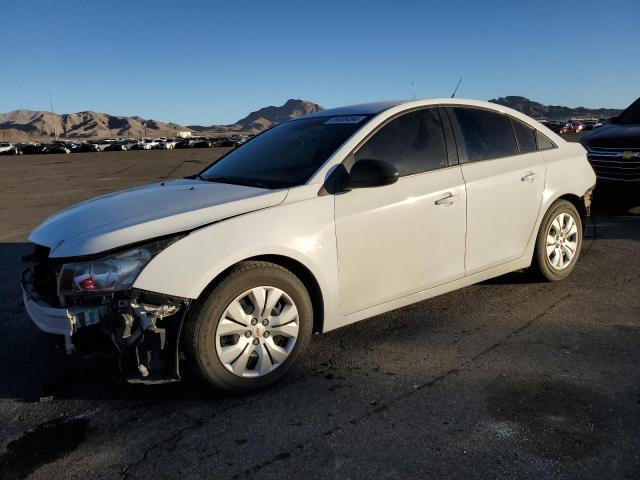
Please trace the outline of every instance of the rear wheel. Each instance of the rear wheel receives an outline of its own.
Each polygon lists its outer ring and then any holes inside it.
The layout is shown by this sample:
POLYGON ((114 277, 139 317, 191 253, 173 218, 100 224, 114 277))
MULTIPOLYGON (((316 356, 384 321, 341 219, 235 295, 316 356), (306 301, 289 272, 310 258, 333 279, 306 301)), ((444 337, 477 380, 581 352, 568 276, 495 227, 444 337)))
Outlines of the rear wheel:
POLYGON ((202 299, 196 305, 185 326, 185 349, 197 373, 206 382, 216 388, 236 393, 250 392, 272 385, 284 375, 305 350, 312 332, 313 317, 311 301, 303 284, 293 273, 278 265, 266 262, 249 261, 238 264, 202 299))
POLYGON ((580 214, 573 204, 565 200, 559 200, 552 205, 543 218, 537 238, 532 265, 533 271, 547 281, 557 281, 566 278, 574 269, 580 254, 582 244, 583 230, 580 214))

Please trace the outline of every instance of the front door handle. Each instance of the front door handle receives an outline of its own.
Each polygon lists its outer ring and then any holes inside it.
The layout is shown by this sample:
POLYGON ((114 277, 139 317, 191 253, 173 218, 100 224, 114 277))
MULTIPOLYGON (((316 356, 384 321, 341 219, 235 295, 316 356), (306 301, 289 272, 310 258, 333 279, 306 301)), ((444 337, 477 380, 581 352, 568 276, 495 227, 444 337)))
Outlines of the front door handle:
POLYGON ((538 176, 539 175, 535 172, 531 171, 529 172, 527 172, 521 179, 521 181, 526 182, 533 182, 538 176))
POLYGON ((449 206, 451 205, 458 200, 458 195, 452 193, 448 193, 447 195, 435 201, 435 205, 443 206, 449 206))

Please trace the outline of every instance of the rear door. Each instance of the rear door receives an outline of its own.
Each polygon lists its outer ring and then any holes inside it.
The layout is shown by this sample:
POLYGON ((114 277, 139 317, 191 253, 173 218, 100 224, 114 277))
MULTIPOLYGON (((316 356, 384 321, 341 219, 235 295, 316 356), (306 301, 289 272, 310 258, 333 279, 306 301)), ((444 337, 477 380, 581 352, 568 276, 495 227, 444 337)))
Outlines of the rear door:
POLYGON ((465 263, 467 275, 475 273, 522 257, 539 215, 545 183, 546 165, 541 153, 537 151, 535 131, 524 123, 501 113, 479 108, 465 107, 452 107, 448 110, 454 127, 467 193, 467 229, 465 263))

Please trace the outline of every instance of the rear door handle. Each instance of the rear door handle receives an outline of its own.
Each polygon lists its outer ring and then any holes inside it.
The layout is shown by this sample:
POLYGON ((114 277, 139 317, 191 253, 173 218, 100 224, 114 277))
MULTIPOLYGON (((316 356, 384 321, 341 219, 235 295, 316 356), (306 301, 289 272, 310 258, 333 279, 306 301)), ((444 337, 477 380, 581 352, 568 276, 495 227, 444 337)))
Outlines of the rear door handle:
POLYGON ((451 205, 458 200, 458 195, 452 193, 448 193, 447 195, 435 201, 435 205, 440 205, 449 206, 451 205))
POLYGON ((529 172, 527 172, 521 179, 521 181, 526 182, 533 182, 538 176, 539 175, 535 172, 531 171, 529 172))

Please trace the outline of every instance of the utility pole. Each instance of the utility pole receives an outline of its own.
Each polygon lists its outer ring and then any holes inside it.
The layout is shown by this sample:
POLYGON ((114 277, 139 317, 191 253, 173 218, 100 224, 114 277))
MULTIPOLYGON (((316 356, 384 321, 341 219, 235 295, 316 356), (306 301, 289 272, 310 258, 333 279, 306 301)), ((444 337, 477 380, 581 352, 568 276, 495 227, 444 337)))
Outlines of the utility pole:
POLYGON ((415 82, 412 81, 411 83, 412 89, 412 97, 414 101, 416 99, 416 95, 415 82))
POLYGON ((56 124, 53 109, 52 96, 52 92, 49 92, 50 103, 51 115, 51 119, 54 130, 54 136, 56 141, 58 140, 57 133, 56 124))

